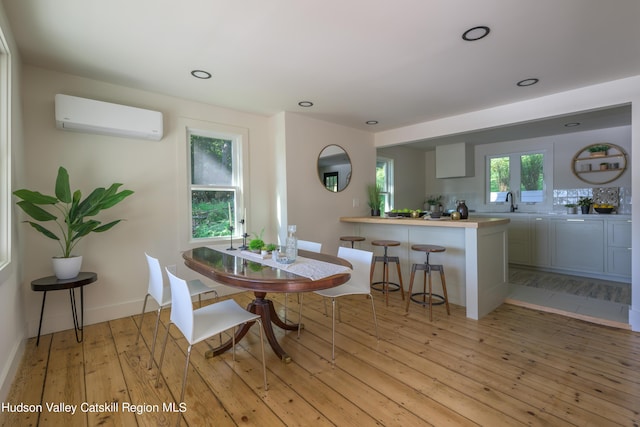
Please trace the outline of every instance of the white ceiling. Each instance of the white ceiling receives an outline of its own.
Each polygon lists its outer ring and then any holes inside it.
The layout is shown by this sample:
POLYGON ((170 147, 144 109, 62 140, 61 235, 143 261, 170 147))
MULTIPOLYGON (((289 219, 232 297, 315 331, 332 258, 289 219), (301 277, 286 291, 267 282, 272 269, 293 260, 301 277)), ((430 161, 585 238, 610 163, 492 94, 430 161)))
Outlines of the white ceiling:
MULTIPOLYGON (((24 63, 122 85, 264 115, 287 111, 299 112, 313 117, 374 132, 450 116, 640 74, 640 1, 634 0, 305 0, 3 0, 5 9, 24 63), (492 28, 487 38, 470 43, 461 39, 464 31, 480 24, 492 28), (197 80, 189 74, 194 69, 208 70, 214 76, 208 80, 197 80), (515 83, 526 78, 540 78, 538 85, 521 88, 515 83), (296 104, 303 99, 314 102, 313 108, 302 108, 296 104), (365 125, 366 120, 380 121, 376 126, 365 125)), ((621 113, 630 120, 629 108, 621 113)))

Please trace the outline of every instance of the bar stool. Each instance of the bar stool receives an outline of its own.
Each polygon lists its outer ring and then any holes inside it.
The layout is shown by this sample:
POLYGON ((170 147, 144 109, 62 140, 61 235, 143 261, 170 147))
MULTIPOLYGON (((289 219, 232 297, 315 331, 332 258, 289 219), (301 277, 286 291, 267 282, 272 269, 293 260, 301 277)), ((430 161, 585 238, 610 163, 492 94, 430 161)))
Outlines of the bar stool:
POLYGON ((401 245, 399 241, 389 240, 375 240, 370 243, 374 246, 380 246, 384 247, 384 256, 374 256, 371 266, 370 277, 371 287, 376 290, 384 292, 386 297, 386 304, 388 307, 388 298, 389 292, 401 290, 402 300, 405 300, 400 264, 398 256, 388 256, 388 247, 393 247, 401 245), (389 281, 389 262, 395 262, 397 267, 397 271, 400 284, 389 281), (383 280, 378 282, 372 282, 375 268, 377 262, 383 262, 383 280), (374 285, 382 285, 381 287, 374 285), (388 288, 392 286, 392 290, 388 288))
POLYGON ((340 242, 341 241, 351 242, 351 248, 354 248, 354 242, 360 242, 366 240, 364 237, 358 236, 341 236, 340 238, 340 242))
POLYGON ((447 314, 450 315, 450 310, 449 306, 443 265, 430 264, 428 256, 432 253, 445 252, 446 248, 435 245, 425 245, 417 244, 410 246, 412 250, 426 252, 426 262, 421 264, 415 263, 412 266, 409 290, 408 289, 409 297, 407 300, 405 312, 408 312, 410 300, 424 306, 429 305, 430 322, 432 320, 432 305, 437 305, 446 304, 447 314), (432 282, 431 271, 434 270, 439 271, 443 290, 443 296, 432 293, 432 282), (424 287, 423 292, 416 293, 412 293, 413 284, 416 270, 424 270, 424 287), (426 292, 427 274, 428 273, 429 292, 426 292), (422 301, 413 297, 422 296, 422 301), (434 298, 439 301, 433 302, 434 298))

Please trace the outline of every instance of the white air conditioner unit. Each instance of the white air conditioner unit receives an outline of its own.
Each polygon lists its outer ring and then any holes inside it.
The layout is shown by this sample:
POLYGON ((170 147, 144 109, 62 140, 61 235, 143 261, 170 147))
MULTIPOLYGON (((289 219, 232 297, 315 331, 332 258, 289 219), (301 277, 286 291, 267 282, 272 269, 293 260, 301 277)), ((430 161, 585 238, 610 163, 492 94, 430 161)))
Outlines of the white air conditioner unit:
POLYGON ((163 136, 163 117, 161 112, 154 111, 66 95, 55 94, 55 111, 56 127, 63 130, 153 140, 161 140, 163 136))

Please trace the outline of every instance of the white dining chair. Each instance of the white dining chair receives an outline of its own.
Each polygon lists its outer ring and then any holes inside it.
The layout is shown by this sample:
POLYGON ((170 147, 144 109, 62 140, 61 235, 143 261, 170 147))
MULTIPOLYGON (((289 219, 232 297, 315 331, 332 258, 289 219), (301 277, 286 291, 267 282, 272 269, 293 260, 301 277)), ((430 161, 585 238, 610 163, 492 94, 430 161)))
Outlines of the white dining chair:
MULTIPOLYGON (((371 263, 373 258, 373 253, 371 252, 345 247, 339 247, 338 253, 338 257, 345 259, 351 263, 353 270, 349 281, 339 286, 322 290, 314 291, 314 293, 325 298, 330 298, 332 303, 332 362, 335 363, 335 323, 336 301, 337 298, 349 295, 367 295, 371 301, 372 311, 375 326, 376 338, 379 340, 377 320, 375 310, 374 300, 371 294, 369 275, 371 263)), ((325 315, 327 314, 325 305, 325 315)))
MULTIPOLYGON (((152 368, 161 310, 166 307, 171 303, 171 295, 170 286, 166 286, 162 275, 162 271, 159 260, 145 253, 147 261, 149 277, 148 290, 144 300, 141 317, 136 340, 136 344, 138 343, 141 333, 148 297, 150 296, 157 302, 158 306, 150 356, 148 365, 148 369, 152 368)), ((207 286, 198 279, 187 281, 189 292, 191 297, 198 296, 199 304, 201 307, 201 296, 205 293, 214 293, 217 300, 218 296, 217 291, 207 286)))
POLYGON ((158 367, 158 373, 156 381, 156 387, 158 386, 164 357, 169 336, 169 331, 172 324, 178 328, 189 344, 186 355, 182 386, 179 403, 183 402, 190 357, 193 345, 233 328, 232 335, 233 360, 235 361, 235 327, 251 322, 257 322, 260 330, 261 351, 262 357, 264 389, 267 390, 266 365, 264 350, 263 330, 260 315, 252 313, 239 306, 235 300, 231 299, 213 303, 194 310, 187 283, 174 275, 167 270, 171 289, 171 310, 170 321, 167 326, 165 338, 158 367))
MULTIPOLYGON (((297 240, 297 248, 299 249, 317 253, 320 253, 322 248, 322 244, 317 242, 310 241, 304 240, 297 240)), ((285 293, 284 298, 284 322, 287 323, 287 309, 288 295, 289 294, 285 293)), ((300 305, 302 302, 302 294, 298 292, 298 304, 300 305)), ((300 309, 299 312, 298 324, 300 324, 301 318, 300 309)), ((299 337, 299 330, 298 335, 299 337)))

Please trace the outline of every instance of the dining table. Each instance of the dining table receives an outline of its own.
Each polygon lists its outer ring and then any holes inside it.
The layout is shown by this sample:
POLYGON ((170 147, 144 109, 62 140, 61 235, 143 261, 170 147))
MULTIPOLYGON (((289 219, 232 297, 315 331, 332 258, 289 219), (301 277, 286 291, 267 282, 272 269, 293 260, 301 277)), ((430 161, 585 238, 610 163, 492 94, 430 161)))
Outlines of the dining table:
MULTIPOLYGON (((264 332, 271 347, 283 362, 287 363, 291 362, 291 358, 279 343, 274 332, 273 325, 285 330, 298 331, 298 324, 286 323, 278 316, 272 300, 266 297, 268 293, 295 293, 308 292, 335 287, 345 283, 350 279, 352 266, 347 260, 328 254, 299 250, 295 262, 288 264, 280 264, 269 256, 265 257, 248 251, 236 249, 232 250, 222 246, 202 246, 183 252, 182 256, 187 267, 219 283, 236 288, 253 291, 254 299, 247 307, 248 311, 260 315, 264 332)), ((210 357, 223 353, 232 347, 234 341, 239 342, 247 333, 254 322, 245 325, 236 331, 234 340, 230 339, 219 346, 208 351, 205 356, 210 357)))

